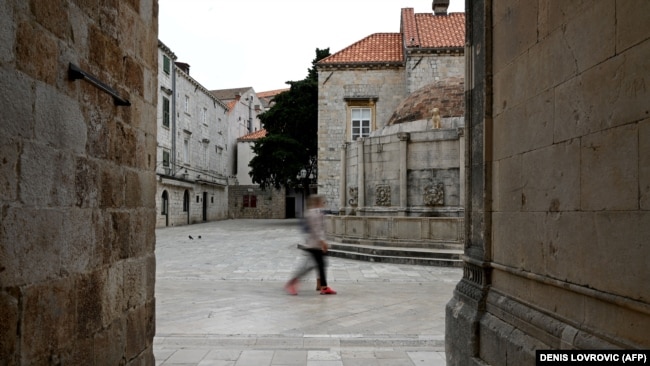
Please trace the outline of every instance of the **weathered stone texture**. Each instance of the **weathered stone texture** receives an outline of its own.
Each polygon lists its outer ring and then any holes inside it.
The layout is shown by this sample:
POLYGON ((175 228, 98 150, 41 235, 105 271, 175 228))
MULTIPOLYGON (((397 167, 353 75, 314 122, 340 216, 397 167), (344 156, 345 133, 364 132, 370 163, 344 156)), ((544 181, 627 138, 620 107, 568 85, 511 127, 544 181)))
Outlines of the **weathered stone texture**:
POLYGON ((154 250, 155 134, 155 94, 157 17, 155 1, 139 0, 137 9, 120 6, 118 1, 45 0, 11 1, 0 3, 0 108, 2 115, 0 126, 0 305, 0 363, 11 365, 63 364, 68 365, 153 365, 153 314, 155 263, 154 250), (113 98, 84 80, 71 81, 68 77, 68 67, 71 62, 111 87, 137 107, 138 111, 114 105, 113 98), (127 329, 127 320, 133 312, 142 326, 127 329), (130 330, 135 333, 127 352, 126 337, 130 330), (139 33, 126 24, 138 24, 139 33), (140 6, 149 13, 139 17, 140 6))
POLYGON ((341 144, 351 141, 348 118, 348 106, 345 98, 377 98, 375 105, 375 113, 376 119, 373 123, 372 130, 380 129, 386 125, 390 117, 406 94, 403 70, 397 69, 376 70, 365 69, 361 70, 333 70, 319 71, 318 164, 318 193, 326 196, 328 208, 338 210, 339 195, 340 155, 341 144))
POLYGON ((647 119, 639 124, 639 179, 640 201, 640 210, 650 210, 650 119, 647 119))
POLYGON ((19 70, 24 72, 36 80, 52 85, 56 83, 59 50, 56 38, 46 33, 40 32, 35 24, 26 22, 18 24, 16 35, 16 64, 19 70))
POLYGON ((285 218, 286 204, 285 193, 284 189, 277 190, 271 187, 263 190, 256 185, 249 186, 243 185, 237 186, 230 186, 228 190, 228 196, 229 214, 231 218, 248 218, 252 219, 271 218, 285 218), (244 195, 252 195, 256 197, 256 207, 244 207, 244 195))
POLYGON ((649 5, 644 1, 540 1, 533 4, 510 1, 473 1, 469 18, 474 24, 469 46, 489 53, 486 59, 474 51, 471 69, 476 88, 470 90, 469 149, 469 199, 466 273, 448 307, 447 362, 451 365, 475 364, 474 356, 491 365, 519 365, 533 362, 535 349, 647 348, 650 344, 644 330, 650 325, 650 301, 647 239, 650 235, 649 194, 650 137, 648 104, 650 65, 650 52, 649 5), (477 330, 473 333, 453 332, 452 326, 477 330), (493 19, 492 29, 482 25, 485 19, 493 19), (482 266, 478 273, 469 269, 482 266), (486 281, 475 280, 475 273, 486 281))
POLYGON ((588 211, 606 210, 610 211, 627 210, 635 210, 639 208, 638 185, 639 181, 638 172, 638 128, 636 124, 612 129, 583 137, 581 145, 581 195, 582 209, 588 211))

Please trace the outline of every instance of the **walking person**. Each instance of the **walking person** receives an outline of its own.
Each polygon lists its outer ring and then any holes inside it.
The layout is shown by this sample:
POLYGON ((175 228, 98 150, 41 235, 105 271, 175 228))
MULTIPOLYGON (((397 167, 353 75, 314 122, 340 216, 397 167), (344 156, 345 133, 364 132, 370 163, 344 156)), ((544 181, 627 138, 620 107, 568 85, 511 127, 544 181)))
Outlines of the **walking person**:
MULTIPOLYGON (((308 198, 308 209, 305 215, 307 226, 306 250, 317 265, 320 282, 320 295, 332 295, 337 293, 332 288, 328 286, 326 276, 326 265, 324 256, 326 255, 328 246, 325 240, 324 221, 324 216, 322 210, 324 206, 324 197, 317 195, 313 195, 308 198)), ((285 286, 286 291, 292 295, 297 295, 297 285, 299 280, 314 267, 307 265, 298 270, 292 278, 285 286)))

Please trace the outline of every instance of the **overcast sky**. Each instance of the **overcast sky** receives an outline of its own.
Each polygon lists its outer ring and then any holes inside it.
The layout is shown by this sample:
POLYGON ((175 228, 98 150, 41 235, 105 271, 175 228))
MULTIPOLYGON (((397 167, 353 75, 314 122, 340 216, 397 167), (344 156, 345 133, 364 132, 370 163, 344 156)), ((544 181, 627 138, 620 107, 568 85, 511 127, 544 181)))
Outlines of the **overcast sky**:
MULTIPOLYGON (((332 54, 373 33, 388 32, 399 33, 401 8, 413 8, 416 13, 430 13, 433 0, 242 0, 159 0, 159 39, 173 51, 180 61, 190 64, 190 75, 209 90, 245 87, 252 87, 259 92, 289 87, 284 82, 304 79, 315 55, 316 48, 329 48, 332 54)), ((464 0, 451 0, 450 12, 464 12, 464 0)))

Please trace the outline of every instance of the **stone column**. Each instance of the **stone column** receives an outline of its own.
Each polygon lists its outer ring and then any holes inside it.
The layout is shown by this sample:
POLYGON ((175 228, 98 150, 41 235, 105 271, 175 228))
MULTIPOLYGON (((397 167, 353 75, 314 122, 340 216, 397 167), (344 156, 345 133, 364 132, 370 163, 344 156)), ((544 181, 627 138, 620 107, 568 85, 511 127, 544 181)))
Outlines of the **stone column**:
POLYGON ((485 364, 479 361, 479 321, 485 313, 487 294, 491 281, 491 237, 489 229, 491 225, 491 173, 487 161, 491 153, 491 108, 492 104, 491 87, 486 81, 492 74, 492 45, 491 38, 492 0, 474 0, 471 7, 466 8, 467 40, 465 53, 466 61, 465 96, 465 157, 464 161, 465 173, 465 233, 463 275, 446 307, 445 345, 447 366, 476 366, 485 364))
POLYGON ((358 189, 358 211, 361 215, 365 205, 365 183, 364 148, 364 138, 357 138, 358 154, 358 165, 357 169, 358 173, 357 179, 358 189))
POLYGON ((346 209, 347 203, 346 205, 347 200, 346 189, 347 181, 346 183, 347 161, 347 143, 343 143, 341 146, 340 181, 339 194, 339 214, 342 215, 346 214, 346 209))
POLYGON ((400 162, 399 161, 400 166, 399 170, 400 174, 400 205, 399 209, 398 216, 406 216, 406 212, 408 208, 408 194, 407 164, 408 142, 410 137, 409 133, 398 133, 399 144, 400 162))

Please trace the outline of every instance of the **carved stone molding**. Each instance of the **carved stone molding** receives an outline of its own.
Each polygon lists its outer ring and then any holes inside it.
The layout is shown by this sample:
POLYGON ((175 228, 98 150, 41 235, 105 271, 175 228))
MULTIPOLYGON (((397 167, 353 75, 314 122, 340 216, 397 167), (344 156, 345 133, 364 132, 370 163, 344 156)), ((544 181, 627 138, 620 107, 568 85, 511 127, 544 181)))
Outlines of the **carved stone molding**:
POLYGON ((391 204, 391 187, 388 185, 377 185, 376 188, 376 202, 375 202, 377 206, 390 206, 391 204))
POLYGON ((350 199, 348 201, 349 205, 355 207, 358 205, 358 187, 354 186, 350 186, 352 187, 349 187, 349 195, 350 199))
POLYGON ((444 205, 444 183, 439 182, 432 185, 426 186, 424 190, 424 202, 426 206, 437 206, 444 205))

